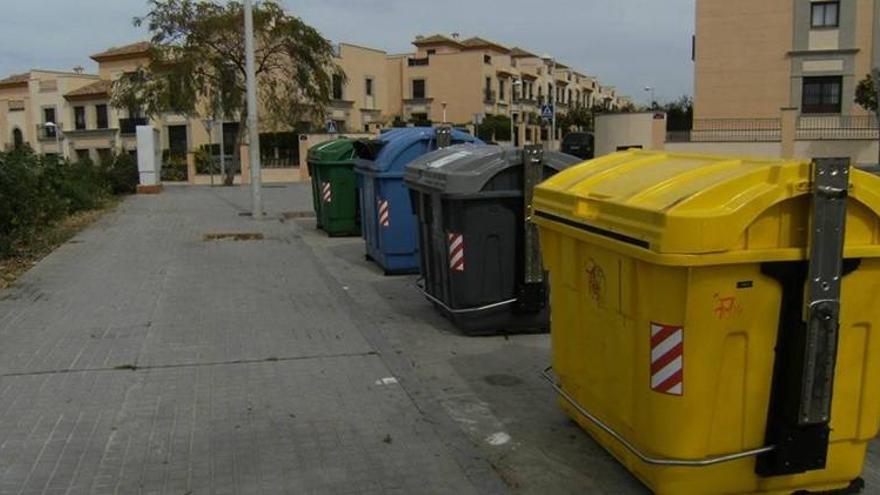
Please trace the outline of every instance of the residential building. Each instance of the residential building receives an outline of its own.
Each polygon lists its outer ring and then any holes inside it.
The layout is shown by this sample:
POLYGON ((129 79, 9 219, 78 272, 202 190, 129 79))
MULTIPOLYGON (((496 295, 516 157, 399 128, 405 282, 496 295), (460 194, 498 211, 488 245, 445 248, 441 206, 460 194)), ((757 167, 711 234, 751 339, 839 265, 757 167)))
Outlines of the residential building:
POLYGON ((472 122, 476 116, 490 114, 511 116, 519 122, 529 119, 529 124, 526 128, 526 141, 533 141, 528 136, 539 129, 537 115, 542 104, 550 102, 554 93, 560 114, 575 106, 591 107, 597 104, 609 109, 617 108, 621 102, 612 87, 602 88, 596 79, 579 72, 560 62, 536 55, 519 47, 509 48, 498 43, 478 37, 462 39, 456 33, 449 36, 436 34, 429 36, 419 36, 413 43, 416 48, 414 53, 389 57, 391 83, 395 91, 399 85, 399 99, 392 98, 388 112, 410 122, 442 122, 465 123, 472 122))
MULTIPOLYGON (((69 148, 71 143, 64 139, 64 129, 72 129, 90 124, 95 128, 100 117, 94 108, 87 110, 81 105, 72 106, 66 98, 67 94, 81 94, 85 89, 99 82, 98 76, 86 74, 79 70, 67 72, 34 69, 26 73, 11 76, 0 80, 0 149, 8 148, 27 144, 40 153, 70 156, 74 151, 82 156, 85 151, 81 148, 69 148)), ((95 150, 109 148, 111 144, 105 140, 98 145, 95 150)), ((106 124, 106 119, 100 121, 106 124)))
POLYGON ((696 7, 695 69, 695 118, 777 117, 781 107, 798 107, 803 114, 865 115, 866 111, 854 103, 855 87, 874 67, 880 66, 880 0, 799 0, 776 2, 757 0, 697 0, 696 7))
POLYGON ((694 127, 688 138, 693 141, 753 142, 753 149, 772 150, 775 143, 780 143, 782 155, 810 158, 825 156, 851 156, 856 162, 876 161, 877 118, 854 102, 856 85, 880 64, 880 0, 792 0, 769 2, 765 0, 696 0, 696 31, 693 50, 695 69, 694 127))
MULTIPOLYGON (((337 44, 334 60, 342 69, 346 77, 333 77, 331 100, 325 116, 341 132, 373 132, 396 121, 468 124, 480 115, 507 115, 522 123, 518 141, 534 142, 547 139, 548 128, 539 124, 538 111, 555 96, 559 113, 578 106, 616 108, 624 101, 613 87, 600 85, 598 80, 566 65, 520 48, 512 48, 478 37, 461 40, 458 35, 417 37, 414 53, 395 55, 376 49, 345 43, 337 44)), ((172 155, 184 155, 220 138, 216 123, 212 138, 201 120, 170 114, 148 118, 138 109, 114 108, 110 103, 113 83, 125 74, 150 65, 150 42, 138 42, 105 50, 90 57, 98 65, 97 74, 35 70, 0 80, 0 149, 26 144, 43 153, 61 153, 66 157, 100 160, 114 152, 132 152, 136 149, 135 128, 148 123, 160 130, 162 147, 172 155)), ((289 150, 271 139, 260 144, 265 161, 287 163, 294 158, 295 136, 289 150)), ((231 156, 239 125, 236 115, 225 116, 222 126, 226 152, 231 156)))

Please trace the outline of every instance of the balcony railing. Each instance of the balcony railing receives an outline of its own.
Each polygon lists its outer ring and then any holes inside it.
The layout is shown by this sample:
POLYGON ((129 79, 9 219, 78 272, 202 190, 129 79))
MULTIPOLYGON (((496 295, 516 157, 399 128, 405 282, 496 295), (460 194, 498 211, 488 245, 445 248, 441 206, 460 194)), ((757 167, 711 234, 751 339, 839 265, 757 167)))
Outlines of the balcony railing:
POLYGON ((128 118, 126 119, 119 119, 119 127, 121 135, 132 135, 136 134, 136 127, 141 126, 148 125, 148 118, 128 118))
POLYGON ((410 67, 427 66, 429 65, 429 59, 430 58, 427 57, 423 58, 408 58, 408 66, 410 67))
POLYGON ((739 119, 734 117, 733 119, 695 119, 691 130, 667 132, 667 142, 777 142, 781 140, 781 119, 773 118, 739 119))
POLYGON ((493 90, 488 89, 484 89, 484 102, 490 104, 494 104, 497 100, 496 96, 496 92, 493 90))
POLYGON ((878 121, 875 115, 852 116, 836 115, 814 116, 801 115, 798 120, 796 135, 796 140, 878 140, 878 121))

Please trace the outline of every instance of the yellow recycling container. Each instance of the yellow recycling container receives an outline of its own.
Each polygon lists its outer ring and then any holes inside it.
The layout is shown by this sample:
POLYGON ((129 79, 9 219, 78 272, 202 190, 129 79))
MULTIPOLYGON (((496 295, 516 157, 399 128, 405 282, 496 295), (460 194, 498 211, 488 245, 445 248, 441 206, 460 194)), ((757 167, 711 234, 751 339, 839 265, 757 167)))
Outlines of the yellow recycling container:
POLYGON ((880 177, 843 167, 832 171, 807 162, 722 157, 632 150, 585 162, 559 173, 536 188, 531 220, 539 226, 544 263, 550 275, 554 386, 562 394, 561 407, 626 467, 657 494, 784 493, 835 490, 858 485, 868 442, 877 435, 880 407, 880 177), (840 298, 824 297, 819 292, 836 290, 840 298), (822 185, 834 175, 839 187, 822 185))

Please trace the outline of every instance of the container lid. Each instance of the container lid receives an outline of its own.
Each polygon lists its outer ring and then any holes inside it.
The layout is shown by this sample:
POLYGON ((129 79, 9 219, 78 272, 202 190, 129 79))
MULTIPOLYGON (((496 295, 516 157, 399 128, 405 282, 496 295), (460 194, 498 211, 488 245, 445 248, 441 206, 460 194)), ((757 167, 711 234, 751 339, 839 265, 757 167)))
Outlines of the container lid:
MULTIPOLYGON (((767 259, 805 259, 810 216, 812 166, 808 161, 758 159, 631 150, 612 154, 567 169, 536 187, 533 206, 535 223, 579 236, 599 237, 618 246, 622 243, 656 253, 681 254, 739 253, 737 259, 746 260, 745 251, 767 259)), ((880 257, 880 178, 860 170, 852 169, 846 235, 846 256, 880 257)))
MULTIPOLYGON (((436 149, 436 129, 431 127, 414 127, 410 128, 397 128, 384 133, 374 140, 360 140, 354 144, 358 158, 355 165, 358 169, 375 172, 402 172, 409 162, 427 152, 436 149)), ((452 137, 452 143, 482 142, 466 132, 453 128, 452 137)))
MULTIPOLYGON (((405 180, 408 187, 419 189, 434 190, 449 194, 464 194, 475 193, 487 190, 522 190, 522 173, 511 169, 522 169, 522 150, 506 148, 496 145, 461 144, 427 154, 413 161, 407 166, 405 180), (507 170, 515 173, 503 174, 507 170)), ((544 152, 544 166, 555 173, 580 162, 578 158, 558 152, 544 152)), ((547 172, 546 176, 553 175, 547 172)))
POLYGON ((351 161, 354 157, 353 139, 341 137, 320 143, 310 148, 308 152, 308 161, 313 163, 328 162, 338 162, 351 161))

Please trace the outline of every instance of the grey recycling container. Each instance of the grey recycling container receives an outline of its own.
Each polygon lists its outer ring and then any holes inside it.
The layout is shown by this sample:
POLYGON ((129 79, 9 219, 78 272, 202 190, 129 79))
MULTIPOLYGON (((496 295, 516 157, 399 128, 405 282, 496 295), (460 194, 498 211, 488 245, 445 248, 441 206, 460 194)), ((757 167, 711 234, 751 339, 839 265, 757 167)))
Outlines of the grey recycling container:
MULTIPOLYGON (((549 326, 547 304, 546 283, 525 283, 524 275, 526 262, 523 151, 493 145, 463 144, 439 150, 415 160, 406 169, 404 180, 409 190, 418 225, 419 253, 424 295, 461 330, 469 334, 521 333, 546 331, 549 326)), ((540 174, 544 179, 582 160, 575 157, 555 152, 544 152, 540 174)))

